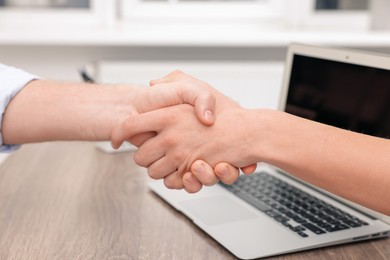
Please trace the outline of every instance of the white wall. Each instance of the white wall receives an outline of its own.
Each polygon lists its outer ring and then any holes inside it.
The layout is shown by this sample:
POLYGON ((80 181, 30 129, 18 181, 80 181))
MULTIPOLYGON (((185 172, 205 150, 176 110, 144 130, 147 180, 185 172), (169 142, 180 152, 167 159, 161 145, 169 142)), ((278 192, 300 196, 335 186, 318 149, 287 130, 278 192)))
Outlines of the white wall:
MULTIPOLYGON (((282 47, 160 47, 92 46, 31 46, 27 45, 13 46, 2 45, 0 49, 0 62, 21 68, 45 78, 58 80, 73 81, 80 81, 78 70, 82 65, 96 63, 100 61, 122 61, 129 64, 131 71, 126 76, 126 81, 130 83, 133 77, 135 82, 141 80, 135 76, 142 72, 143 76, 142 80, 146 82, 154 77, 163 76, 151 70, 148 77, 147 64, 172 64, 160 70, 161 74, 174 69, 184 69, 213 84, 224 93, 240 102, 245 106, 250 108, 259 107, 265 107, 276 108, 282 72, 281 68, 275 68, 275 62, 281 64, 284 60, 286 48, 282 47), (241 76, 234 77, 228 71, 232 71, 233 64, 237 64, 237 70, 241 72, 241 76), (259 72, 258 77, 251 66, 244 68, 239 64, 257 64, 259 72), (218 64, 227 65, 225 72, 215 72, 218 64), (199 66, 193 71, 189 65, 194 62, 205 66, 199 66), (271 74, 267 73, 266 63, 271 64, 271 74), (141 64, 139 70, 136 70, 137 64, 141 64), (207 73, 208 68, 215 71, 207 73)), ((390 53, 390 48, 370 49, 378 52, 390 53)))
POLYGON ((170 60, 199 61, 281 61, 284 59, 286 48, 264 48, 248 47, 244 48, 222 47, 135 47, 113 46, 32 46, 25 45, 16 46, 0 45, 0 63, 4 63, 10 65, 22 68, 43 77, 60 80, 79 80, 77 70, 80 66, 102 60, 148 61, 168 61, 170 60))
POLYGON ((242 106, 248 108, 270 108, 277 109, 281 88, 284 64, 282 62, 246 61, 165 61, 158 62, 154 61, 133 62, 125 61, 120 62, 116 61, 103 61, 98 64, 97 68, 99 76, 99 82, 109 83, 128 82, 147 86, 149 81, 167 74, 173 70, 180 69, 195 77, 207 82, 217 89, 237 102, 242 106))

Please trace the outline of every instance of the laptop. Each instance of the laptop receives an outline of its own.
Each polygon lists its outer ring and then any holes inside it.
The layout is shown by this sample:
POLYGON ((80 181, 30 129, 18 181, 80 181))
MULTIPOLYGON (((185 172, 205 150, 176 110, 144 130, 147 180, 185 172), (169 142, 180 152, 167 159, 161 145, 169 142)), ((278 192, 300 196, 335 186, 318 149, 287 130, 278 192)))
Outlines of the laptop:
MULTIPOLYGON (((149 185, 152 190, 176 209, 184 214, 203 230, 238 258, 249 259, 266 257, 350 242, 388 237, 390 233, 390 217, 368 209, 306 183, 271 165, 260 163, 256 172, 250 176, 241 175, 236 183, 230 186, 222 184, 206 187, 196 194, 188 194, 184 191, 168 190, 161 181, 152 181, 149 185)), ((347 50, 340 50, 296 44, 292 44, 288 49, 284 77, 280 99, 280 109, 293 114, 335 126, 382 137, 390 137, 390 57, 381 55, 347 50)))

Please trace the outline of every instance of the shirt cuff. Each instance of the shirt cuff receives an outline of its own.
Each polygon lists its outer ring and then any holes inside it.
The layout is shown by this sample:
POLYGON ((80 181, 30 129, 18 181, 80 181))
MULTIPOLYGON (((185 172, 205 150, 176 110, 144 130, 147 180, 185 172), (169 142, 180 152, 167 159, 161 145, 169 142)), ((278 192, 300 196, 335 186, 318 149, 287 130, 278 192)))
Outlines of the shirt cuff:
POLYGON ((13 98, 31 81, 40 78, 17 68, 7 66, 0 63, 0 152, 10 152, 18 149, 21 145, 7 145, 3 144, 2 133, 2 122, 4 113, 8 105, 13 98))

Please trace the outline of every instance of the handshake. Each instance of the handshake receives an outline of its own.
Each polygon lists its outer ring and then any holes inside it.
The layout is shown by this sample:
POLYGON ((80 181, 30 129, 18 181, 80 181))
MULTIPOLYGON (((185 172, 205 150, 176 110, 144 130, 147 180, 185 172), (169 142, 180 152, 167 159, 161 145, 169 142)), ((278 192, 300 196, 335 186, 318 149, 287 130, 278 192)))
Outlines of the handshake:
POLYGON ((256 118, 250 111, 242 108, 232 100, 217 91, 207 84, 180 71, 175 71, 161 79, 150 81, 151 88, 134 88, 133 110, 130 116, 112 130, 111 135, 112 146, 117 149, 125 140, 139 147, 134 156, 134 160, 139 166, 146 167, 150 177, 154 179, 164 179, 165 186, 172 189, 184 189, 188 192, 193 193, 199 191, 203 185, 209 186, 221 181, 227 184, 231 184, 239 177, 239 167, 246 174, 254 173, 256 166, 256 160, 251 148, 256 142, 256 131, 251 130, 251 124, 256 118))
POLYGON ((118 148, 125 140, 139 147, 134 157, 136 163, 148 169, 149 176, 155 179, 163 179, 167 188, 184 189, 189 192, 197 192, 205 185, 212 185, 220 180, 230 185, 239 177, 239 168, 246 174, 254 173, 257 162, 265 162, 282 169, 305 181, 343 197, 379 211, 390 215, 389 202, 385 199, 381 205, 376 199, 388 193, 390 161, 382 155, 390 153, 390 140, 356 133, 309 120, 280 111, 263 109, 249 110, 243 108, 204 82, 178 71, 172 73, 161 79, 152 81, 149 88, 124 85, 102 85, 58 82, 38 79, 34 76, 17 69, 0 64, 0 78, 4 87, 0 99, 4 113, 0 113, 0 151, 11 151, 18 148, 20 144, 60 140, 111 141, 114 148, 118 148), (377 174, 365 174, 373 171, 377 174))

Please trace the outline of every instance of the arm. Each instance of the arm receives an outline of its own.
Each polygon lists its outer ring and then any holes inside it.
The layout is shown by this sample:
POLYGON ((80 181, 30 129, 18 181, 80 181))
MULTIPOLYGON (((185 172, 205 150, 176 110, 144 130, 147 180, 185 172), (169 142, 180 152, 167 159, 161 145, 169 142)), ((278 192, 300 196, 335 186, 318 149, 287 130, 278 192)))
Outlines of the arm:
POLYGON ((193 162, 198 159, 203 159, 213 167, 222 161, 240 167, 258 162, 266 162, 274 165, 306 181, 340 196, 386 214, 390 216, 390 176, 389 172, 390 162, 386 155, 390 154, 390 141, 385 139, 377 138, 340 129, 301 118, 282 112, 270 110, 246 110, 239 107, 231 107, 218 112, 215 124, 208 128, 201 125, 196 121, 190 108, 186 106, 177 106, 132 117, 130 119, 137 127, 129 130, 128 135, 137 134, 147 131, 157 131, 157 136, 145 142, 139 149, 135 156, 137 164, 148 167, 149 174, 157 178, 164 178, 167 186, 175 187, 176 177, 190 170, 193 162))
MULTIPOLYGON (((178 86, 171 88, 143 88, 134 86, 116 85, 109 86, 88 84, 68 83, 63 83, 41 80, 34 80, 27 84, 11 101, 5 111, 2 123, 3 144, 17 144, 55 140, 109 140, 112 129, 118 124, 125 120, 128 116, 168 106, 185 103, 195 105, 197 114, 203 123, 209 125, 214 122, 213 113, 215 105, 215 98, 208 92, 199 88, 178 86)), ((141 143, 152 134, 145 134, 133 142, 141 143)))
POLYGON ((261 127, 262 147, 256 146, 255 154, 263 154, 258 159, 272 164, 287 171, 297 177, 340 196, 390 216, 390 168, 390 161, 387 157, 390 152, 390 140, 351 132, 297 117, 285 113, 273 111, 258 112, 260 119, 265 125, 261 127))

